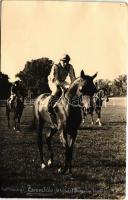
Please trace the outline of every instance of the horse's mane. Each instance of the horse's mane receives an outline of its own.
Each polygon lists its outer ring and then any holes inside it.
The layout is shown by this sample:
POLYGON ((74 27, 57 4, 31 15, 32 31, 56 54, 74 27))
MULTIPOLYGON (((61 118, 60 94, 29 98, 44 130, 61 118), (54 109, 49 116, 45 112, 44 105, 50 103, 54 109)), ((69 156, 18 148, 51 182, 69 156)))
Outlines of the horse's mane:
POLYGON ((80 77, 77 78, 73 81, 75 82, 72 82, 70 86, 67 91, 66 90, 65 96, 71 97, 75 95, 76 93, 77 88, 80 81, 80 77))

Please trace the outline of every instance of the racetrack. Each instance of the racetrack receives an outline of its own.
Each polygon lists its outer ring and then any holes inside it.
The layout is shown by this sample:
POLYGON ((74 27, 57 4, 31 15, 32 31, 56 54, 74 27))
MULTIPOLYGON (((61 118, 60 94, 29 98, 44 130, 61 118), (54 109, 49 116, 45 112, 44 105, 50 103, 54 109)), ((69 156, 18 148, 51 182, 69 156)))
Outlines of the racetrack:
MULTIPOLYGON (((126 154, 125 150, 126 150, 126 106, 123 103, 119 104, 115 103, 103 108, 102 113, 102 119, 103 125, 100 127, 90 125, 90 117, 88 116, 85 124, 82 124, 78 134, 74 149, 73 170, 73 176, 66 176, 58 174, 57 170, 61 164, 63 164, 63 149, 57 134, 53 138, 53 142, 55 158, 55 162, 53 168, 49 168, 44 171, 40 170, 40 161, 36 137, 36 131, 30 129, 32 118, 32 106, 26 106, 23 113, 20 133, 8 130, 5 114, 5 107, 0 107, 0 151, 1 153, 0 160, 1 197, 26 197, 73 198, 98 199, 120 199, 125 197, 125 167, 126 163, 125 158, 126 154)), ((44 152, 47 160, 47 147, 44 143, 44 152)))

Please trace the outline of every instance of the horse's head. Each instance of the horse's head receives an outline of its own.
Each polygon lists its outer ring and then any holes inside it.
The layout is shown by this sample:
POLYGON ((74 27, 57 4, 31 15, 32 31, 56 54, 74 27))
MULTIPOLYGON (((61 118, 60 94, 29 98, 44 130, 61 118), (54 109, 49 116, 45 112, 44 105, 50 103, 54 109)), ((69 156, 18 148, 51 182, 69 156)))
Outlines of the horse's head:
POLYGON ((82 105, 87 109, 89 108, 91 104, 91 100, 94 94, 94 92, 95 94, 97 90, 95 85, 93 81, 94 79, 97 75, 97 73, 92 76, 86 75, 85 74, 83 70, 81 72, 80 79, 77 91, 78 95, 81 96, 82 100, 82 105))

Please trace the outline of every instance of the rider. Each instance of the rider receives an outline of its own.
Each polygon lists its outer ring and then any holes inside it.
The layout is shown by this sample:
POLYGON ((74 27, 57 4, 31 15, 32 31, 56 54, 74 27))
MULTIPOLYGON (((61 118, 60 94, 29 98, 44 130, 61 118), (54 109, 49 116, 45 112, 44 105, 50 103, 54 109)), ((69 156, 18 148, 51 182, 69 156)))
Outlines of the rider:
POLYGON ((61 58, 59 63, 54 65, 48 78, 49 82, 49 85, 52 92, 51 97, 49 101, 48 108, 49 114, 50 112, 52 119, 54 114, 53 107, 56 101, 55 102, 55 98, 59 96, 60 98, 60 94, 63 91, 67 90, 70 84, 66 81, 67 76, 69 75, 71 82, 71 83, 76 79, 75 72, 73 66, 69 63, 71 59, 69 55, 67 54, 66 54, 61 58))
POLYGON ((21 81, 19 80, 17 80, 12 84, 11 89, 11 94, 9 100, 8 100, 11 105, 12 106, 16 98, 20 100, 20 102, 24 103, 24 97, 26 96, 26 92, 25 89, 21 83, 21 81))

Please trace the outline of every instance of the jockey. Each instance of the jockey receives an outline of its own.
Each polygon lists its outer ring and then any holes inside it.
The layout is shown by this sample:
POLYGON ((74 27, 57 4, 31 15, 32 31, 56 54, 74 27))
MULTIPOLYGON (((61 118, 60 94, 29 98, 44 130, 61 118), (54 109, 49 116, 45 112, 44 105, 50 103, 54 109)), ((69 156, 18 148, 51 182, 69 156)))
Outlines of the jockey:
POLYGON ((20 102, 24 102, 24 98, 26 95, 25 89, 23 87, 20 80, 17 80, 12 84, 11 89, 11 94, 9 100, 8 100, 11 105, 13 104, 15 99, 18 98, 16 99, 20 99, 20 102))
POLYGON ((49 101, 48 108, 48 110, 52 115, 53 111, 53 107, 56 101, 55 102, 55 97, 59 96, 60 98, 60 93, 68 89, 70 84, 66 81, 67 76, 69 75, 71 82, 71 83, 76 79, 75 72, 73 66, 69 63, 70 61, 71 60, 69 55, 66 54, 61 58, 59 63, 54 65, 48 78, 49 84, 49 86, 52 92, 51 97, 49 101))

